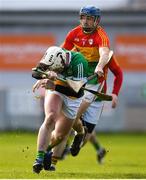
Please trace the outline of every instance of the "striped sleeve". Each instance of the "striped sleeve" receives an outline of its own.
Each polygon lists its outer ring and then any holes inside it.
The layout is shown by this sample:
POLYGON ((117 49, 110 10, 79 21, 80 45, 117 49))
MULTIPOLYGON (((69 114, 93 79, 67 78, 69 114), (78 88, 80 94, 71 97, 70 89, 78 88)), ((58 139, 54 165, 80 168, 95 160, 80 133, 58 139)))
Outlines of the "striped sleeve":
POLYGON ((99 42, 99 47, 110 47, 109 39, 105 31, 100 27, 98 28, 99 42))
POLYGON ((115 59, 114 55, 109 63, 109 67, 110 71, 114 74, 114 81, 112 93, 118 95, 122 85, 123 79, 123 74, 122 70, 118 64, 116 58, 115 59))

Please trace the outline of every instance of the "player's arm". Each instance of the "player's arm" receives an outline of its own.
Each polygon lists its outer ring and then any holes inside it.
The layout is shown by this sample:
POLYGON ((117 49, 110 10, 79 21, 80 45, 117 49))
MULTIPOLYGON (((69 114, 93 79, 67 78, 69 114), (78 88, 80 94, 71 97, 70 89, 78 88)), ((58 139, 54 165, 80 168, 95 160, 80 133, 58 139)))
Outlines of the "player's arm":
POLYGON ((99 61, 95 69, 95 74, 96 72, 99 76, 103 76, 103 70, 104 66, 108 63, 109 59, 109 55, 110 51, 109 47, 100 47, 99 50, 99 54, 100 56, 99 61))
POLYGON ((46 77, 41 73, 40 72, 35 70, 36 69, 40 69, 40 70, 45 72, 48 68, 48 66, 42 63, 40 63, 35 67, 37 68, 33 68, 32 71, 32 77, 38 80, 43 79, 46 77))
POLYGON ((110 71, 114 74, 114 81, 112 93, 116 94, 118 96, 119 93, 122 85, 123 79, 123 72, 116 60, 114 56, 113 56, 111 61, 109 63, 109 67, 110 71))
POLYGON ((104 28, 103 30, 100 26, 98 29, 99 41, 99 57, 100 55, 99 61, 96 68, 95 69, 95 74, 96 72, 99 76, 103 76, 103 70, 104 66, 108 63, 109 59, 110 48, 110 44, 108 36, 104 30, 104 28))
POLYGON ((32 71, 32 77, 38 80, 39 80, 38 83, 38 87, 42 86, 43 87, 50 89, 51 88, 52 90, 52 84, 54 84, 53 81, 55 81, 57 79, 58 75, 56 72, 52 71, 48 71, 48 65, 47 65, 43 63, 39 63, 36 68, 33 68, 32 71))
POLYGON ((112 106, 114 109, 117 105, 118 99, 118 95, 120 91, 122 85, 123 79, 123 74, 122 70, 118 64, 114 56, 113 56, 110 62, 109 63, 109 67, 110 71, 114 74, 114 80, 112 94, 113 99, 112 102, 112 106))

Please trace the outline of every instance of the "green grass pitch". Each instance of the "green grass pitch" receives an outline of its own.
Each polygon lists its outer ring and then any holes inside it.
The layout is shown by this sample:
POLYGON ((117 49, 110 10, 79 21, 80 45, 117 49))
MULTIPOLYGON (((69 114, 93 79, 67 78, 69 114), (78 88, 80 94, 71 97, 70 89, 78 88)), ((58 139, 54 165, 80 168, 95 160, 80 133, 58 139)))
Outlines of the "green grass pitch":
POLYGON ((7 179, 70 179, 113 179, 117 178, 138 179, 146 179, 146 133, 135 134, 131 133, 125 134, 98 134, 99 139, 109 152, 108 152, 103 165, 99 165, 96 161, 96 152, 89 142, 82 150, 77 157, 67 156, 65 160, 58 162, 57 166, 57 170, 54 172, 48 172, 42 171, 39 175, 32 173, 32 165, 34 161, 36 152, 36 143, 37 133, 30 133, 18 131, 16 132, 0 132, 0 178, 7 179))

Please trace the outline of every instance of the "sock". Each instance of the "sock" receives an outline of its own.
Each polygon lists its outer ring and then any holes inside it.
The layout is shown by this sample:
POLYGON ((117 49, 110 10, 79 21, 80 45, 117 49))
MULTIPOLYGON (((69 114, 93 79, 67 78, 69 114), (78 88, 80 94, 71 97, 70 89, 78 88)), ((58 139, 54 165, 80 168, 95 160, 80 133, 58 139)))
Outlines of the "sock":
POLYGON ((51 145, 48 145, 47 152, 51 151, 52 147, 51 145))
POLYGON ((38 151, 37 154, 37 159, 42 159, 43 161, 45 153, 44 151, 38 151))
POLYGON ((51 165, 56 166, 57 163, 59 158, 55 156, 52 156, 51 161, 51 165))
POLYGON ((92 142, 92 144, 97 151, 99 151, 101 148, 100 144, 99 144, 96 142, 92 142))

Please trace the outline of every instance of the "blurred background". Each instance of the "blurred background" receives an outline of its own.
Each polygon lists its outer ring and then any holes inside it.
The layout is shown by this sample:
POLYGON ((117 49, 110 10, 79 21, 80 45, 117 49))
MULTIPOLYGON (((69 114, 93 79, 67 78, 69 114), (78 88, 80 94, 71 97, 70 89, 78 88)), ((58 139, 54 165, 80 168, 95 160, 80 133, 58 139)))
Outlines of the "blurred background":
MULTIPOLYGON (((101 24, 105 29, 110 38, 111 44, 111 49, 113 49, 124 72, 124 80, 120 95, 119 96, 119 106, 113 110, 110 103, 105 103, 104 112, 96 130, 103 132, 142 132, 146 131, 146 0, 83 0, 12 0, 0 0, 0 130, 15 130, 19 129, 26 130, 37 130, 40 126, 43 120, 42 117, 42 106, 40 100, 34 97, 32 93, 32 86, 35 81, 31 76, 31 69, 35 66, 42 56, 47 48, 52 45, 60 45, 63 41, 68 31, 79 24, 79 11, 82 6, 87 5, 93 5, 100 8, 102 12, 101 20, 101 24)), ((113 80, 112 74, 109 74, 108 81, 109 87, 108 91, 111 92, 113 80)))

